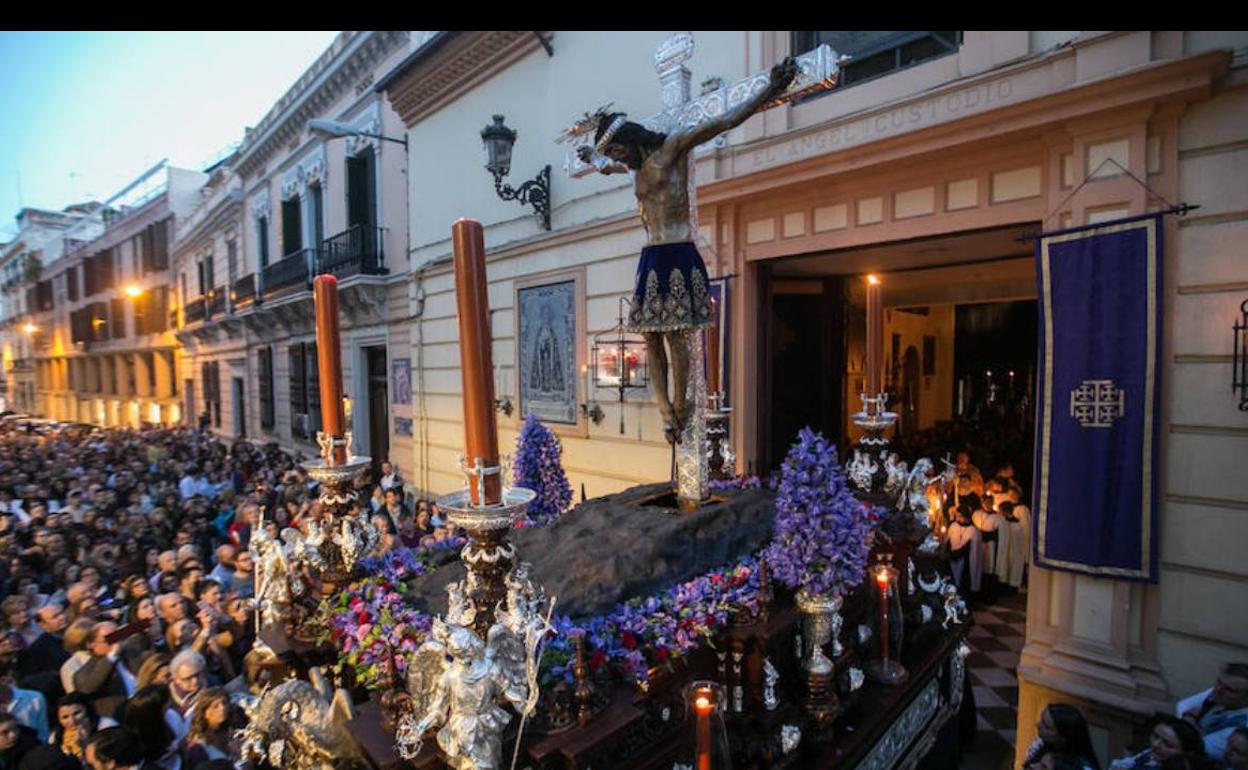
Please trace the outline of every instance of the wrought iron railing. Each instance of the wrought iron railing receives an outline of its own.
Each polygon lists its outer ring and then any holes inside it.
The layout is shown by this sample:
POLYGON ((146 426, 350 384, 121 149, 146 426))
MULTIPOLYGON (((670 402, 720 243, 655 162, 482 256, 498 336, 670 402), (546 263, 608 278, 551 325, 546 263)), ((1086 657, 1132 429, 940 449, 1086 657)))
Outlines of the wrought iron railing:
POLYGON ((209 295, 209 300, 208 313, 209 317, 218 317, 226 314, 226 292, 223 286, 213 288, 209 295))
POLYGON ((312 277, 312 268, 316 261, 315 248, 304 248, 289 255, 277 262, 265 267, 263 271, 263 298, 267 299, 279 293, 284 293, 294 289, 310 289, 312 277))
POLYGON ((234 281, 231 287, 231 302, 235 311, 251 306, 256 302, 257 298, 255 274, 253 272, 234 281))
POLYGON ((201 297, 197 299, 188 301, 185 306, 184 311, 185 324, 189 324, 201 322, 206 319, 207 311, 207 303, 205 297, 201 297))
POLYGON ((320 258, 318 273, 329 273, 341 278, 359 274, 372 275, 382 275, 387 273, 384 263, 384 255, 382 246, 383 228, 354 225, 346 230, 323 241, 320 258))

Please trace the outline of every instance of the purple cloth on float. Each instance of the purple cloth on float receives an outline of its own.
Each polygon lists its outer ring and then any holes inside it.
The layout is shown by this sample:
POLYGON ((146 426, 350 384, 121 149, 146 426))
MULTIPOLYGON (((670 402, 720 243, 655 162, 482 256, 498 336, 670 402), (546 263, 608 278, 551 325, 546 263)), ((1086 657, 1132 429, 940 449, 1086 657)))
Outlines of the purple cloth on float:
POLYGON ((1115 578, 1155 582, 1157 574, 1157 477, 1161 379, 1157 366, 1161 346, 1162 215, 1149 215, 1044 235, 1037 244, 1040 328, 1034 496, 1034 555, 1037 566, 1115 578))

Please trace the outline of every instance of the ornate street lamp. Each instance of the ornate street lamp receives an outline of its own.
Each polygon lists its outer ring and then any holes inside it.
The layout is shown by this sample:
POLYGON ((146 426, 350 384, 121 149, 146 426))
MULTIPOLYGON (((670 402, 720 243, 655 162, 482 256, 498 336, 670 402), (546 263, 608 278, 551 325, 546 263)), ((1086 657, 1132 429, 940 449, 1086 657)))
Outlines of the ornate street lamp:
POLYGON ((517 200, 523 205, 531 205, 546 231, 551 230, 550 211, 550 166, 546 165, 534 179, 526 181, 516 189, 504 184, 502 179, 510 173, 512 150, 518 133, 504 124, 504 116, 495 114, 492 123, 481 130, 485 160, 485 167, 494 177, 496 192, 502 200, 517 200))

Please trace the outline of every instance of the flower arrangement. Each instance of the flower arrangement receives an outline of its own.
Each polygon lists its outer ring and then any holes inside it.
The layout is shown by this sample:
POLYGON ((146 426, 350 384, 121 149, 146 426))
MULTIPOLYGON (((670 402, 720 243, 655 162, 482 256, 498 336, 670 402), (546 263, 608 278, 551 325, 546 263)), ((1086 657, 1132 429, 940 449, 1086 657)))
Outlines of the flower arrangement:
POLYGON ((763 485, 762 480, 757 476, 739 475, 728 479, 720 480, 711 480, 707 483, 711 491, 718 491, 752 489, 761 489, 763 485))
POLYGON ((412 582, 427 574, 431 549, 397 548, 383 555, 362 560, 359 565, 370 576, 346 585, 324 601, 318 611, 317 623, 322 630, 318 643, 332 642, 339 651, 339 665, 353 669, 358 684, 368 689, 378 689, 401 684, 406 667, 406 660, 426 638, 432 626, 432 617, 414 610, 408 602, 412 582))
POLYGON ((778 580, 795 589, 811 595, 840 595, 863 582, 876 513, 851 495, 834 445, 808 427, 802 430, 783 463, 778 490, 774 537, 765 551, 765 558, 778 580))
POLYGON ((650 597, 632 599, 618 605, 610 614, 574 621, 565 615, 553 619, 554 634, 544 648, 541 669, 542 683, 547 686, 561 678, 570 683, 573 679, 574 637, 583 635, 591 652, 586 664, 593 674, 604 666, 645 690, 651 667, 669 667, 679 658, 711 642, 715 633, 728 622, 731 608, 743 606, 757 610, 757 562, 750 557, 735 567, 715 570, 650 597))
POLYGON ((562 448, 558 438, 532 414, 528 414, 517 440, 517 446, 513 469, 513 484, 536 491, 536 496, 528 507, 527 516, 536 523, 548 523, 566 511, 572 501, 572 491, 561 463, 562 448))

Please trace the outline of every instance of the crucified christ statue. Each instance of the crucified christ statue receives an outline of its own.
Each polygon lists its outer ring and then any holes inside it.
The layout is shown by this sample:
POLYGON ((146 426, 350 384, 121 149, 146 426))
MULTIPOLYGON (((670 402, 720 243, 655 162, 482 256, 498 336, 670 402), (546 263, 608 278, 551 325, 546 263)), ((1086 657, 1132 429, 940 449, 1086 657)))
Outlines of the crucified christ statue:
POLYGON ((723 132, 737 126, 786 90, 799 71, 792 56, 771 69, 767 87, 718 116, 694 126, 680 128, 664 135, 627 120, 624 113, 600 111, 586 118, 593 124, 583 128, 594 131, 594 145, 578 148, 579 159, 605 174, 631 172, 647 241, 638 264, 627 330, 645 336, 655 392, 669 443, 676 445, 692 410, 703 405, 689 403, 686 392, 691 366, 700 364, 691 361, 689 333, 712 324, 709 278, 702 258, 693 242, 688 184, 690 151, 723 132), (667 386, 669 362, 675 391, 669 395, 667 386))

